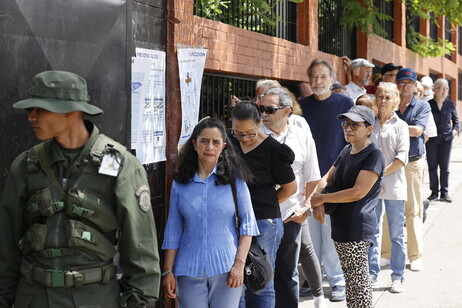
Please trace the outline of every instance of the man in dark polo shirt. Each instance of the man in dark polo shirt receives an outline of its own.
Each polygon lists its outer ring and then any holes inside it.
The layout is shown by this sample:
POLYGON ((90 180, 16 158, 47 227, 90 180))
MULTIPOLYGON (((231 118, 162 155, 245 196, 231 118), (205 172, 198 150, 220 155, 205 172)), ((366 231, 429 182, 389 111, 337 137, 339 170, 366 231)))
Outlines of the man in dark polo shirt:
POLYGON ((401 68, 397 74, 397 82, 401 100, 398 111, 396 111, 397 115, 409 125, 410 144, 409 155, 409 162, 405 167, 408 195, 405 207, 406 224, 407 234, 407 254, 410 261, 410 269, 413 271, 419 271, 423 270, 422 252, 423 252, 423 211, 422 188, 426 163, 424 158, 425 148, 424 132, 427 125, 431 109, 428 102, 416 99, 414 95, 416 88, 417 75, 411 68, 401 68))
MULTIPOLYGON (((333 164, 339 154, 346 144, 342 128, 336 117, 340 114, 345 113, 354 105, 352 100, 348 97, 331 91, 331 88, 335 80, 335 71, 329 61, 322 59, 314 59, 307 70, 309 81, 313 94, 298 101, 303 111, 303 115, 310 127, 315 142, 321 176, 324 176, 333 164)), ((326 224, 322 224, 315 220, 312 216, 308 218, 309 222, 309 230, 314 248, 319 260, 323 264, 330 284, 332 288, 332 301, 340 301, 345 299, 345 282, 339 259, 337 255, 331 235, 330 217, 326 214, 326 224)))

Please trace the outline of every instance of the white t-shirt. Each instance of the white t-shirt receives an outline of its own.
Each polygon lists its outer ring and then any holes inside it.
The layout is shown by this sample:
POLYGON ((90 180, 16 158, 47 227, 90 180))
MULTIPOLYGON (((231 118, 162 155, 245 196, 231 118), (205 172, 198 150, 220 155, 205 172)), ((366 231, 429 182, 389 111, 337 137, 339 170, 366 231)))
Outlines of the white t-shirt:
POLYGON ((430 112, 428 120, 427 125, 424 132, 429 138, 436 137, 437 135, 437 129, 433 114, 431 113, 430 112))
POLYGON ((292 168, 296 179, 297 187, 297 192, 280 204, 281 210, 281 216, 284 221, 286 219, 292 214, 296 208, 303 206, 303 197, 302 193, 305 189, 305 183, 315 181, 321 179, 318 162, 317 154, 314 140, 311 133, 308 123, 305 122, 307 129, 302 129, 301 127, 291 124, 293 115, 288 120, 289 125, 284 133, 278 136, 264 125, 260 128, 261 131, 275 139, 279 142, 285 144, 291 148, 295 155, 295 159, 292 165, 292 168))

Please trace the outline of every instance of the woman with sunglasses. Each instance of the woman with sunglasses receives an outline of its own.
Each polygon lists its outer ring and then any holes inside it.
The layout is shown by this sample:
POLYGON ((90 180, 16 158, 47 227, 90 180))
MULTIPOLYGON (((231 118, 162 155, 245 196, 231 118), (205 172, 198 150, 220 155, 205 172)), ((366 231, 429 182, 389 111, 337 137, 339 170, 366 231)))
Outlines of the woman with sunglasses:
POLYGON ((375 120, 372 110, 365 106, 354 106, 346 113, 341 114, 336 117, 341 120, 345 138, 350 144, 346 146, 323 179, 318 187, 318 192, 311 197, 311 205, 314 209, 314 215, 317 220, 324 224, 324 203, 336 203, 336 209, 330 215, 331 219, 332 237, 343 268, 346 284, 346 293, 347 307, 372 307, 372 293, 371 282, 369 278, 368 253, 370 247, 374 240, 374 235, 377 225, 377 220, 375 212, 377 197, 380 192, 384 166, 384 158, 379 148, 369 140, 375 120), (320 194, 319 190, 325 189, 326 184, 331 184, 333 192, 320 194))
MULTIPOLYGON (((277 250, 283 234, 283 224, 279 204, 287 199, 297 191, 294 173, 292 172, 291 165, 294 159, 294 154, 290 148, 281 144, 259 131, 262 121, 256 106, 249 101, 243 101, 235 106, 232 112, 232 133, 235 138, 234 143, 246 161, 253 178, 248 184, 254 211, 260 233, 257 237, 259 243, 269 256, 274 269, 277 250), (274 189, 276 185, 280 185, 278 189, 274 189)), ((246 301, 247 307, 272 308, 275 304, 275 294, 273 280, 265 288, 257 292, 251 292, 247 290, 245 296, 241 301, 246 301)))

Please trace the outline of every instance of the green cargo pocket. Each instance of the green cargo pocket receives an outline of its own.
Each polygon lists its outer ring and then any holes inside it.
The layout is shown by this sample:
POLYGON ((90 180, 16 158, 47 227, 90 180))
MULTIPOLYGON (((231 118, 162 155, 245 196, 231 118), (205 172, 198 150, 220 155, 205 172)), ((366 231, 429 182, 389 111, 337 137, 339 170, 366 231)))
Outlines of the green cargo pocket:
POLYGON ((67 198, 66 213, 69 217, 74 218, 79 217, 80 220, 89 222, 98 228, 104 233, 109 233, 115 231, 118 227, 118 223, 117 218, 113 210, 107 202, 96 196, 91 191, 83 191, 76 188, 70 188, 67 198))
POLYGON ((54 200, 52 193, 49 186, 38 191, 31 196, 28 200, 26 205, 26 209, 24 214, 25 224, 32 225, 38 217, 43 216, 47 217, 51 216, 55 213, 62 210, 64 207, 64 202, 54 200))
POLYGON ((82 222, 73 220, 66 220, 66 233, 68 241, 68 246, 71 248, 81 249, 85 251, 93 254, 97 256, 100 260, 105 261, 113 260, 112 259, 116 252, 115 248, 107 238, 100 232, 95 229, 90 227, 82 222))
POLYGON ((46 240, 47 234, 47 225, 38 224, 34 224, 26 231, 24 236, 19 242, 18 246, 22 251, 24 255, 25 255, 32 251, 40 251, 44 249, 44 244, 46 240))

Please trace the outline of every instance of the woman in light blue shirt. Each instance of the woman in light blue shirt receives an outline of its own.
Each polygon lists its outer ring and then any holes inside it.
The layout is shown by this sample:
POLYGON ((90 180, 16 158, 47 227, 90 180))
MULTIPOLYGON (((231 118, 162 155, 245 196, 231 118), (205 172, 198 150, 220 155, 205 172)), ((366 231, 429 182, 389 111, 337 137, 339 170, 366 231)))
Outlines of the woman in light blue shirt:
POLYGON ((251 179, 241 159, 228 139, 224 125, 218 120, 207 118, 197 124, 190 138, 180 154, 179 168, 174 177, 170 198, 169 214, 162 249, 166 250, 163 271, 163 285, 166 295, 170 298, 178 298, 180 307, 238 307, 243 285, 243 272, 246 258, 251 242, 251 237, 259 234, 247 186, 245 181, 251 179), (238 236, 234 220, 235 207, 230 183, 235 182, 237 191, 238 207, 241 223, 238 236))

